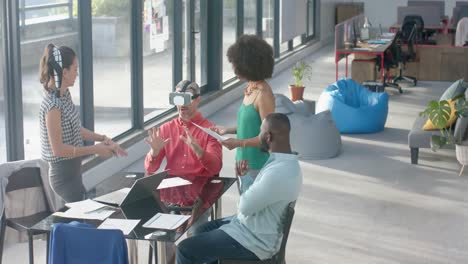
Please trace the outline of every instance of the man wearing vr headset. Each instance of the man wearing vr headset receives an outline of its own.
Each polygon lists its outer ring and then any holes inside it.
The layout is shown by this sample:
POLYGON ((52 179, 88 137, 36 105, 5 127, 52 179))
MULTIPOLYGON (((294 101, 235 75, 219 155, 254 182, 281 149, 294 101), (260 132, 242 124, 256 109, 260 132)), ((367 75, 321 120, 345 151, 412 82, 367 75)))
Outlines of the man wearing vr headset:
MULTIPOLYGON (((171 104, 176 105, 178 111, 179 117, 164 124, 158 128, 154 127, 148 131, 148 136, 145 140, 151 148, 145 159, 145 170, 148 174, 152 174, 158 170, 164 158, 166 158, 167 163, 165 168, 171 176, 179 176, 192 182, 190 186, 192 193, 200 193, 204 186, 211 177, 219 174, 222 166, 222 145, 215 139, 193 124, 208 128, 213 126, 198 110, 198 106, 201 101, 199 86, 194 82, 183 80, 176 85, 176 92, 170 94, 169 99, 171 104), (203 176, 206 180, 200 179, 203 176)), ((182 201, 181 206, 187 206, 187 204, 204 204, 198 197, 197 202, 193 201, 182 201)), ((161 201, 172 202, 163 189, 161 192, 161 201)), ((197 221, 200 222, 207 222, 209 211, 205 212, 205 221, 197 221)))
POLYGON ((198 110, 198 106, 201 101, 200 90, 197 84, 184 79, 176 85, 176 92, 170 94, 170 99, 171 103, 175 104, 179 113, 179 117, 164 124, 158 128, 154 127, 148 131, 148 136, 145 140, 151 148, 145 159, 145 169, 147 173, 151 174, 158 170, 163 159, 167 159, 166 169, 170 170, 170 175, 181 176, 195 176, 210 177, 219 174, 222 166, 222 146, 216 139, 210 136, 194 125, 195 124, 206 128, 213 126, 198 110))

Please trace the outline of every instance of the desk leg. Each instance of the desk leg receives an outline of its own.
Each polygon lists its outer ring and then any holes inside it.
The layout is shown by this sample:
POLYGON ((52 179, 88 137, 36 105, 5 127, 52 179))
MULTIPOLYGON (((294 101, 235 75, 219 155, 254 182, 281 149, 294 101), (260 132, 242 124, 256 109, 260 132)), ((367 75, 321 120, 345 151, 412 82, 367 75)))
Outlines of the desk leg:
POLYGON ((347 79, 348 75, 348 57, 346 54, 345 62, 346 60, 345 71, 345 76, 347 79))
POLYGON ((338 81, 338 64, 339 60, 338 59, 339 53, 335 51, 335 60, 336 76, 336 81, 338 81))
POLYGON ((338 61, 335 62, 336 68, 336 81, 338 81, 338 61))
POLYGON ((222 218, 222 201, 220 197, 215 203, 214 209, 215 211, 215 219, 219 219, 222 218))
POLYGON ((384 64, 384 53, 381 53, 381 69, 380 67, 381 71, 381 82, 384 83, 385 83, 384 77, 385 73, 384 64))
POLYGON ((157 246, 155 248, 154 246, 155 263, 158 264, 167 264, 167 258, 166 251, 167 243, 163 241, 158 241, 156 242, 157 246))

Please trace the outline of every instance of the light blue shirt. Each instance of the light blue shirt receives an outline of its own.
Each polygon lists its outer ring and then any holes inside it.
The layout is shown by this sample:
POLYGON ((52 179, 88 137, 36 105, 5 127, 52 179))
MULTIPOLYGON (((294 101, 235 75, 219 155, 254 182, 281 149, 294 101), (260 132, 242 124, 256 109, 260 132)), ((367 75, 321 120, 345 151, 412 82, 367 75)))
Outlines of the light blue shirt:
POLYGON ((271 153, 269 158, 248 190, 241 195, 238 207, 238 214, 233 218, 229 224, 223 225, 220 229, 222 230, 243 246, 254 253, 258 258, 262 260, 270 258, 279 251, 281 244, 284 218, 287 206, 291 202, 297 200, 302 184, 302 175, 297 156, 293 154, 275 153, 271 153))

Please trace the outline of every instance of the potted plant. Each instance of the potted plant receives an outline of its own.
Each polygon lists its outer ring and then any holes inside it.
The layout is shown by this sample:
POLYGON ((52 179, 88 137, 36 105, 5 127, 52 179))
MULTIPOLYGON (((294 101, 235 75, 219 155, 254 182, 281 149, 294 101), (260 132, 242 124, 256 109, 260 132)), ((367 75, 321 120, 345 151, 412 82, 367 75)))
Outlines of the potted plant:
MULTIPOLYGON (((433 101, 429 102, 428 106, 420 115, 428 117, 436 128, 440 130, 440 135, 432 135, 431 140, 431 149, 435 151, 446 145, 455 145, 457 159, 462 166, 459 176, 461 176, 465 165, 468 165, 468 142, 463 142, 463 133, 460 133, 459 137, 457 138, 453 135, 451 126, 447 127, 447 122, 449 121, 452 111, 449 101, 445 100, 440 101, 433 101)), ((464 118, 468 117, 468 101, 464 98, 464 94, 451 99, 455 101, 455 115, 459 118, 464 118)))
POLYGON ((291 95, 291 99, 292 101, 303 100, 304 87, 303 82, 305 76, 308 79, 310 79, 310 74, 312 69, 310 65, 307 63, 303 61, 298 61, 292 70, 292 74, 294 79, 294 84, 291 84, 289 87, 291 95))

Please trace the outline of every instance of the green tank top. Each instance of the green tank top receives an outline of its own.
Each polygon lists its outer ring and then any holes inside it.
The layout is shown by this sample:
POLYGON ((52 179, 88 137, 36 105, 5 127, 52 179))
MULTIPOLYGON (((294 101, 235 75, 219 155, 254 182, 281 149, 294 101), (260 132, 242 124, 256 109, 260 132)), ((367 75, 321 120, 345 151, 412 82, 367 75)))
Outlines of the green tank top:
MULTIPOLYGON (((237 114, 237 139, 247 139, 252 138, 258 136, 260 132, 260 128, 262 120, 259 114, 255 108, 253 103, 247 105, 242 104, 237 114)), ((248 147, 244 148, 237 148, 236 157, 236 161, 243 160, 248 160, 249 169, 257 170, 261 169, 268 159, 270 155, 266 152, 261 152, 259 147, 248 147)))

